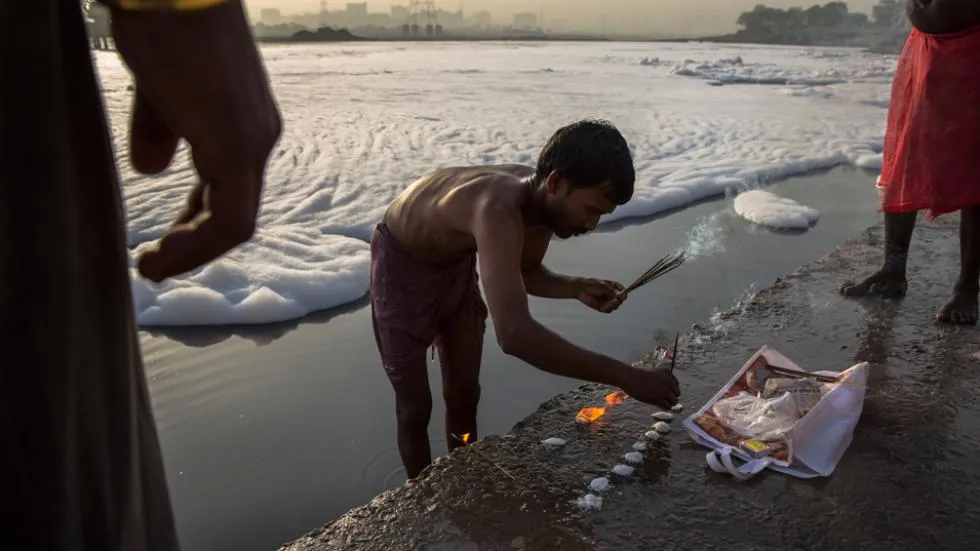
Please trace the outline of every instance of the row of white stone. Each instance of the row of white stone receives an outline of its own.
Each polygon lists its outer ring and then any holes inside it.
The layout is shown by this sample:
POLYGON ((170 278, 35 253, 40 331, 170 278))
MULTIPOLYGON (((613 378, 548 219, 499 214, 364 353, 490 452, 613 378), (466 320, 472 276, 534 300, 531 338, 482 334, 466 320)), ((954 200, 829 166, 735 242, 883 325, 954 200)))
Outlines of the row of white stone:
MULTIPOLYGON (((674 413, 665 411, 653 412, 652 417, 657 420, 650 431, 645 432, 642 438, 632 445, 633 451, 627 453, 622 457, 626 464, 622 463, 616 464, 611 470, 613 474, 623 477, 629 477, 634 473, 635 467, 631 466, 642 464, 649 442, 653 442, 670 433, 672 427, 667 423, 675 418, 675 413, 679 413, 684 408, 680 403, 671 408, 674 413)), ((614 486, 608 476, 593 478, 589 485, 590 492, 578 498, 576 503, 581 508, 589 510, 596 510, 602 508, 603 498, 597 494, 608 492, 614 486)), ((566 441, 559 438, 549 438, 541 442, 547 449, 556 449, 564 446, 566 441)))

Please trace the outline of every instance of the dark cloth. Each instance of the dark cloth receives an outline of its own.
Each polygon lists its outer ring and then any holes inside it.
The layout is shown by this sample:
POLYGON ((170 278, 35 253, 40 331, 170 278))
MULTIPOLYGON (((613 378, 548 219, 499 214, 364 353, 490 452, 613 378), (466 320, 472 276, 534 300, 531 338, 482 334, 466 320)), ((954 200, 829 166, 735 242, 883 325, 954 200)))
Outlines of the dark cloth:
POLYGON ((96 80, 78 0, 34 0, 30 2, 3 2, 0 11, 5 32, 0 48, 4 78, 0 137, 0 335, 3 341, 0 363, 0 544, 1 550, 176 551, 178 546, 162 460, 141 358, 129 280, 122 202, 101 95, 96 80))
POLYGON ((430 345, 440 346, 439 336, 447 330, 447 324, 460 322, 463 315, 476 316, 474 346, 481 345, 487 311, 479 289, 476 268, 476 252, 469 254, 454 264, 440 265, 420 261, 409 254, 394 238, 385 224, 381 223, 375 229, 371 243, 371 299, 372 317, 376 339, 386 373, 396 390, 427 382, 425 354, 430 345))

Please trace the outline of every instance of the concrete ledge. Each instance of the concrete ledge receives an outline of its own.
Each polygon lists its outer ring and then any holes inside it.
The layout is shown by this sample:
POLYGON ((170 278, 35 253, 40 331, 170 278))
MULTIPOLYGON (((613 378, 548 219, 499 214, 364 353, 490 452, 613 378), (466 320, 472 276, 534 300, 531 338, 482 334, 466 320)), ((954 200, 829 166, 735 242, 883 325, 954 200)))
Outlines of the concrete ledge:
POLYGON ((708 399, 755 350, 768 343, 807 369, 843 369, 861 360, 873 363, 865 409, 853 443, 832 478, 807 482, 768 472, 742 484, 705 468, 704 449, 692 442, 675 419, 672 434, 645 451, 645 461, 629 479, 610 475, 614 484, 600 511, 582 512, 574 504, 593 477, 606 475, 650 425, 653 409, 631 400, 612 409, 601 421, 587 427, 573 422, 578 408, 601 403, 609 389, 591 384, 548 401, 504 437, 489 437, 436 462, 421 479, 388 492, 335 521, 281 548, 285 551, 396 550, 776 549, 980 549, 980 460, 978 392, 980 388, 980 333, 974 328, 935 326, 931 315, 947 297, 959 266, 957 219, 918 227, 911 256, 909 297, 899 302, 845 300, 835 292, 840 282, 874 269, 881 257, 881 227, 873 227, 830 253, 683 337, 678 364, 686 416, 708 399), (548 452, 539 442, 554 435, 569 441, 563 449, 548 452))

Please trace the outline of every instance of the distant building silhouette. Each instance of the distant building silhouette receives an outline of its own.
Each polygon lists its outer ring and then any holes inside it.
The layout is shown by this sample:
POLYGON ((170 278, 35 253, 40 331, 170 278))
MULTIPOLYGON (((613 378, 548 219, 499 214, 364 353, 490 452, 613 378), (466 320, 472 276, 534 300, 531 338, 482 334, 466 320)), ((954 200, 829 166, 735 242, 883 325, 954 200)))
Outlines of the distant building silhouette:
POLYGON ((486 11, 481 11, 474 15, 475 24, 482 29, 486 29, 490 27, 492 20, 491 14, 486 11))
POLYGON ((538 27, 538 16, 533 13, 518 13, 513 15, 513 26, 515 29, 526 30, 534 29, 538 27))
POLYGON ((367 19, 368 7, 366 2, 361 2, 359 3, 346 3, 346 12, 347 16, 355 20, 359 18, 367 19))
POLYGON ((410 11, 408 7, 401 5, 393 5, 391 8, 391 19, 396 22, 403 23, 409 19, 410 11))

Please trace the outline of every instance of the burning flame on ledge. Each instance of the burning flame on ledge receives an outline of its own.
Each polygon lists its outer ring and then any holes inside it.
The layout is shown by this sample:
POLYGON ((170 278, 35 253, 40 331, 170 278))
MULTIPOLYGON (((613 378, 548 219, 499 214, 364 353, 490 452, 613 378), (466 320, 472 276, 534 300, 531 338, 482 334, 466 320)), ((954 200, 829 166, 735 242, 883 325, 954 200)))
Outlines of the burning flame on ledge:
POLYGON ((605 397, 605 403, 611 406, 620 404, 625 401, 628 396, 625 392, 621 391, 616 391, 609 394, 605 397))
POLYGON ((579 422, 588 423, 592 422, 602 417, 605 413, 606 408, 602 407, 587 407, 581 409, 576 416, 576 420, 579 422))
POLYGON ((576 416, 576 421, 583 423, 590 423, 599 419, 605 415, 608 408, 622 403, 629 397, 624 391, 614 391, 606 396, 605 401, 608 407, 587 407, 580 409, 576 416))

